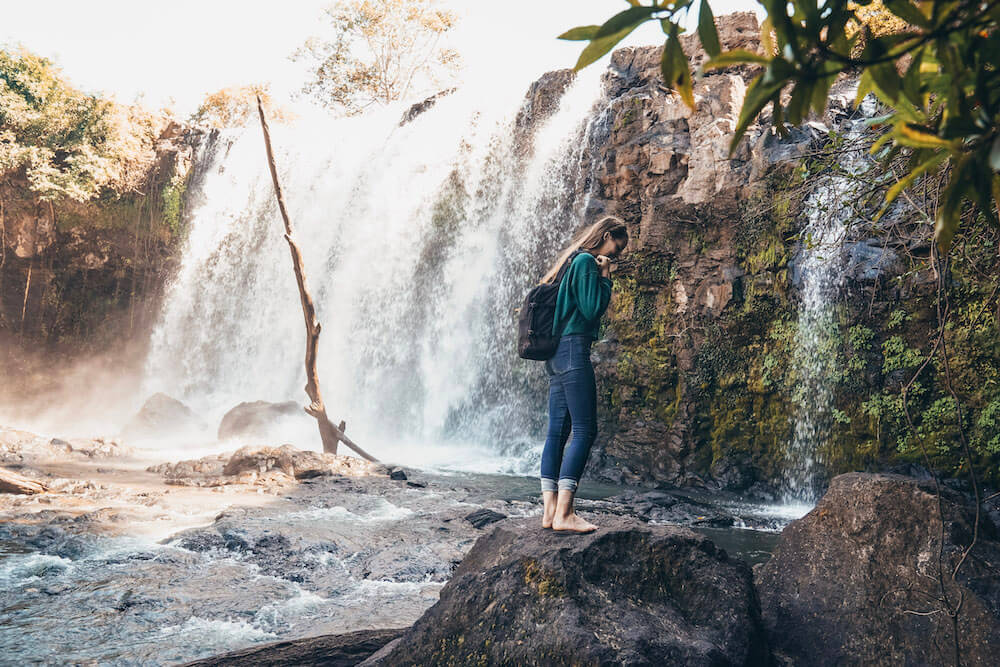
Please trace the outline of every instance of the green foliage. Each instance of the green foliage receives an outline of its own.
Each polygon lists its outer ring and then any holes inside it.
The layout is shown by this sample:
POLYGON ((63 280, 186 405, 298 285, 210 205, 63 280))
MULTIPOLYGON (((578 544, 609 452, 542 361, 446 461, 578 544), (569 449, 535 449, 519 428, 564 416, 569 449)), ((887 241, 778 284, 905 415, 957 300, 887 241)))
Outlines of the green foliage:
POLYGON ((919 351, 909 347, 902 336, 894 335, 882 343, 883 365, 883 373, 889 373, 896 370, 909 369, 914 369, 922 363, 923 357, 919 351))
POLYGON ((80 92, 64 81, 60 71, 48 60, 21 49, 0 51, 0 176, 23 176, 41 201, 73 200, 79 202, 89 201, 107 189, 120 194, 137 188, 155 160, 154 143, 163 121, 139 108, 120 105, 111 100, 80 92))
MULTIPOLYGON (((786 120, 796 126, 813 110, 821 114, 827 105, 827 94, 838 73, 861 71, 856 104, 872 92, 889 110, 872 124, 889 128, 870 149, 886 166, 904 151, 910 157, 898 180, 887 189, 881 215, 901 192, 924 175, 946 169, 950 175, 938 202, 934 235, 940 253, 948 254, 967 200, 996 226, 1000 226, 993 204, 1000 203, 1000 82, 996 63, 1000 62, 1000 7, 995 3, 896 0, 883 6, 878 3, 827 2, 821 6, 810 0, 761 0, 768 14, 761 27, 762 54, 738 50, 722 52, 708 1, 700 0, 699 40, 710 57, 695 74, 740 64, 761 65, 763 71, 749 84, 730 148, 732 154, 748 129, 768 104, 773 105, 772 123, 784 135, 786 120)), ((636 27, 647 20, 658 20, 666 36, 661 67, 663 79, 693 111, 692 74, 678 36, 682 31, 679 23, 694 6, 694 0, 669 2, 630 0, 631 7, 598 27, 586 26, 566 32, 561 38, 589 41, 575 68, 580 69, 604 55, 636 27)))
POLYGON ((902 309, 896 309, 891 313, 886 325, 889 330, 895 329, 908 320, 912 319, 912 316, 902 309))
POLYGON ((161 193, 162 203, 162 217, 164 222, 173 234, 180 233, 184 196, 187 186, 187 178, 176 175, 166 185, 161 193))
POLYGON ((974 445, 979 449, 990 454, 1000 455, 1000 397, 997 397, 982 410, 976 422, 976 428, 973 438, 974 445))

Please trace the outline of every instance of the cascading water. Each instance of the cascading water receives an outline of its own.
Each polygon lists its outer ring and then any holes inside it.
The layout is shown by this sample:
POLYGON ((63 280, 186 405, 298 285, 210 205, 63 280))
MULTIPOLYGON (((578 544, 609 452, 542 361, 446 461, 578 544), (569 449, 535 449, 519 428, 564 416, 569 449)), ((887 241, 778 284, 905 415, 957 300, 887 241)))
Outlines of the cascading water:
MULTIPOLYGON (((348 433, 380 458, 409 464, 523 473, 537 460, 544 417, 544 378, 539 365, 515 358, 515 310, 524 294, 581 223, 587 188, 581 166, 596 100, 601 97, 600 70, 586 70, 564 93, 558 112, 534 131, 530 147, 516 145, 513 124, 519 105, 499 110, 459 90, 400 128, 398 109, 362 118, 278 126, 273 131, 279 169, 322 327, 318 368, 331 416, 348 420, 348 433)), ((303 331, 299 300, 264 158, 259 128, 251 127, 241 134, 221 136, 206 153, 181 266, 168 290, 147 363, 144 396, 158 390, 185 401, 213 422, 241 400, 304 400, 303 331)), ((284 440, 313 449, 319 447, 315 426, 304 420, 284 440)))
MULTIPOLYGON (((842 291, 847 257, 844 250, 849 224, 858 215, 852 203, 858 190, 858 175, 868 168, 866 147, 860 146, 841 152, 835 173, 821 177, 803 204, 807 219, 802 232, 803 244, 795 265, 800 277, 800 300, 793 371, 797 382, 792 393, 792 401, 795 406, 793 436, 787 452, 783 496, 786 503, 814 503, 817 496, 816 479, 817 453, 827 438, 833 413, 834 397, 830 379, 835 375, 837 331, 834 308, 842 291)), ((845 144, 854 147, 866 127, 863 119, 846 121, 845 144)), ((874 110, 874 101, 869 96, 861 106, 862 115, 871 116, 874 110)))

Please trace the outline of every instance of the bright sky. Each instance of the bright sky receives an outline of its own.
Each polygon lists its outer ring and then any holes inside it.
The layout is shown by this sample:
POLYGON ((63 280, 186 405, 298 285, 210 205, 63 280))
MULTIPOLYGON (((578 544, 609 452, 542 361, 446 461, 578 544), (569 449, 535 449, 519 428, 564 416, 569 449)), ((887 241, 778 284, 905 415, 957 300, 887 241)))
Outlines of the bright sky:
MULTIPOLYGON (((89 91, 114 93, 120 101, 129 102, 141 96, 147 106, 158 107, 171 104, 180 116, 192 113, 206 94, 228 86, 268 81, 278 97, 299 88, 304 78, 302 67, 288 58, 308 36, 323 33, 322 9, 332 0, 288 0, 281 4, 248 0, 172 0, 165 2, 126 0, 38 0, 5 4, 0 25, 0 45, 20 44, 56 62, 75 85, 89 91)), ((507 0, 500 2, 481 0, 449 0, 448 4, 462 17, 453 41, 467 62, 467 71, 485 77, 536 75, 553 68, 572 67, 583 45, 554 39, 561 32, 578 25, 599 24, 628 5, 620 0, 507 0)), ((751 10, 762 16, 762 7, 753 0, 712 0, 714 15, 751 10)), ((658 25, 652 22, 636 30, 623 44, 652 44, 664 41, 658 25)), ((694 11, 688 29, 694 28, 694 11)))

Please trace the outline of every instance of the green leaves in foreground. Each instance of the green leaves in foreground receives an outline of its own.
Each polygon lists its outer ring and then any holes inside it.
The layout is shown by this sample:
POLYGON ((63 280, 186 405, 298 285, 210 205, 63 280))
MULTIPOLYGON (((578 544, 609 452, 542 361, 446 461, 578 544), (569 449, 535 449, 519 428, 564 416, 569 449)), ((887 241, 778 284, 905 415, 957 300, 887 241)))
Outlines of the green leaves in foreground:
POLYGON ((902 154, 910 156, 905 170, 886 189, 880 217, 902 193, 925 177, 950 169, 949 179, 939 198, 935 224, 935 240, 940 254, 948 253, 968 201, 993 225, 1000 226, 996 208, 1000 201, 1000 9, 996 3, 957 3, 950 0, 883 0, 854 4, 836 1, 818 4, 813 0, 760 0, 768 15, 761 25, 761 53, 736 49, 724 52, 708 0, 699 0, 698 39, 709 58, 693 76, 679 36, 694 0, 667 2, 628 0, 629 7, 600 26, 584 26, 568 31, 559 38, 589 42, 574 68, 578 70, 600 59, 644 21, 658 20, 666 37, 660 65, 664 83, 677 92, 686 105, 694 111, 693 81, 712 70, 742 65, 759 66, 763 70, 749 85, 729 149, 732 156, 746 132, 770 103, 773 125, 784 134, 786 122, 798 126, 811 112, 824 113, 831 84, 841 72, 861 73, 855 105, 872 93, 889 111, 869 125, 889 128, 870 148, 885 167, 902 154))
POLYGON ((659 6, 634 6, 616 15, 600 26, 583 26, 572 29, 559 36, 559 38, 574 41, 586 41, 590 42, 581 54, 574 68, 577 71, 601 58, 637 27, 650 18, 653 13, 659 11, 659 6))

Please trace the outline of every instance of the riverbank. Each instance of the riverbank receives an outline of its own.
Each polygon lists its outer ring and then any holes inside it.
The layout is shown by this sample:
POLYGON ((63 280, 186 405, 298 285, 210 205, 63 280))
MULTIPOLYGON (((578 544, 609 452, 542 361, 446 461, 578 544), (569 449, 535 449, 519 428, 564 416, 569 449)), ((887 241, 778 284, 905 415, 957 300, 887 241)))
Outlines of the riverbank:
MULTIPOLYGON (((54 439, 3 429, 3 465, 44 482, 52 491, 32 496, 0 495, 0 640, 13 660, 121 664, 147 661, 182 662, 273 641, 362 630, 397 628, 414 623, 437 599, 441 588, 476 540, 497 521, 509 517, 540 517, 536 479, 499 475, 434 473, 409 469, 374 468, 361 475, 327 472, 299 480, 274 468, 250 479, 242 472, 205 486, 205 465, 167 465, 154 450, 129 449, 112 441, 54 439), (175 476, 178 470, 192 471, 188 478, 175 476)), ((619 516, 651 523, 678 523, 698 527, 754 563, 766 559, 784 522, 776 513, 719 497, 714 505, 680 490, 629 489, 593 483, 581 489, 580 512, 599 524, 619 516)), ((212 455, 204 459, 238 460, 234 455, 212 455)))

